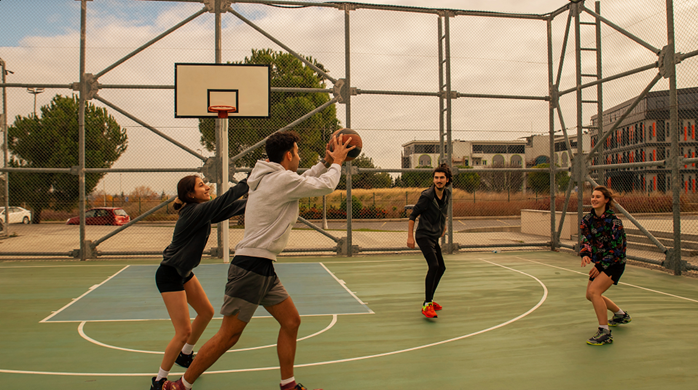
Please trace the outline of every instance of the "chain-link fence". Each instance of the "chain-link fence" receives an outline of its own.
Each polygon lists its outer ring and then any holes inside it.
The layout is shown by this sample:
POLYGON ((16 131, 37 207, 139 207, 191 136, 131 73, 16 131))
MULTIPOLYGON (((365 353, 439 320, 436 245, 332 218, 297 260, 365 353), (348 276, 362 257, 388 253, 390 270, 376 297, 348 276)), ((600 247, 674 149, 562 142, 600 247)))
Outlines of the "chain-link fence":
MULTIPOLYGON (((230 63, 271 65, 270 117, 266 119, 229 119, 228 136, 231 178, 243 178, 264 150, 250 147, 277 131, 292 128, 300 134, 301 169, 310 167, 322 156, 331 133, 341 127, 353 127, 364 139, 362 155, 347 165, 337 190, 326 197, 300 199, 300 220, 285 252, 353 254, 407 250, 407 220, 422 191, 432 183, 432 168, 447 162, 453 169, 453 199, 443 244, 446 251, 491 248, 575 248, 581 214, 589 211, 590 188, 601 183, 615 190, 620 217, 625 220, 630 258, 667 266, 677 272, 694 266, 690 262, 698 249, 698 209, 695 124, 698 117, 698 85, 695 2, 644 0, 631 6, 620 0, 551 3, 549 10, 524 13, 443 9, 364 4, 279 1, 81 1, 56 2, 49 24, 35 32, 22 22, 26 14, 43 15, 36 4, 7 8, 5 29, 17 31, 2 49, 6 174, 5 206, 30 212, 32 224, 19 224, 7 213, 0 256, 65 255, 80 257, 159 254, 169 242, 176 215, 168 203, 174 198, 176 182, 185 175, 198 172, 215 185, 220 182, 219 138, 213 120, 173 118, 174 63, 230 63)), ((209 241, 208 254, 220 257, 226 246, 220 233, 209 241)), ((230 248, 242 237, 243 218, 230 224, 230 248)))

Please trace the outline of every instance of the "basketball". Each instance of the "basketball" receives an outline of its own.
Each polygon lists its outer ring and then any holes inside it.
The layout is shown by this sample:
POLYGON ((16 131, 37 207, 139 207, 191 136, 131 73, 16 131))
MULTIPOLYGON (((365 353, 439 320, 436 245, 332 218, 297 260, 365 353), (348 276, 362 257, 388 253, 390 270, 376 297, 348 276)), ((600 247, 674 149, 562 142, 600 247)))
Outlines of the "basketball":
MULTIPOLYGON (((331 137, 344 135, 343 142, 346 142, 347 136, 352 138, 348 146, 355 146, 357 147, 349 152, 345 161, 350 161, 354 159, 360 155, 362 148, 362 140, 359 134, 355 131, 351 129, 347 128, 343 128, 334 132, 331 137)), ((333 151, 332 137, 329 143, 330 151, 333 151)))

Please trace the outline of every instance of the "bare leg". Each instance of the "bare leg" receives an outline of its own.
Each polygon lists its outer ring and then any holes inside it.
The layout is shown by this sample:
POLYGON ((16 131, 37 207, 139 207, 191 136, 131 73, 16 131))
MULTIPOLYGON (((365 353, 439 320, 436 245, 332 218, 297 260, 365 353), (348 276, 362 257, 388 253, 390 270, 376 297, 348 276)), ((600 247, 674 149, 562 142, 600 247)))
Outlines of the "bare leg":
POLYGON ((187 303, 187 299, 185 291, 176 291, 172 292, 166 292, 161 294, 175 330, 175 335, 171 341, 167 345, 163 359, 160 367, 164 370, 169 371, 173 365, 182 348, 191 335, 192 331, 187 303))
POLYGON ((294 364, 296 348, 296 343, 298 331, 301 321, 299 314, 291 298, 290 297, 280 303, 272 306, 265 306, 265 308, 280 324, 280 329, 277 344, 277 350, 280 366, 281 379, 287 379, 294 376, 294 364))
POLYGON ((247 323, 237 319, 237 314, 233 316, 224 316, 219 331, 209 340, 200 349, 192 363, 183 376, 191 384, 206 370, 211 366, 228 350, 237 342, 247 323))
POLYGON ((589 281, 586 293, 586 298, 592 302, 599 324, 600 325, 608 325, 607 312, 610 308, 608 305, 609 303, 615 307, 617 312, 617 307, 610 299, 606 298, 602 295, 613 283, 613 281, 609 276, 602 272, 592 281, 589 281))
POLYGON ((613 301, 608 298, 604 296, 601 297, 604 299, 606 306, 608 310, 614 313, 620 310, 619 306, 616 305, 613 301))
POLYGON ((193 345, 197 342, 211 320, 214 313, 213 308, 205 292, 196 276, 195 276, 184 285, 188 303, 194 308, 197 313, 196 317, 191 325, 191 334, 186 343, 193 345))

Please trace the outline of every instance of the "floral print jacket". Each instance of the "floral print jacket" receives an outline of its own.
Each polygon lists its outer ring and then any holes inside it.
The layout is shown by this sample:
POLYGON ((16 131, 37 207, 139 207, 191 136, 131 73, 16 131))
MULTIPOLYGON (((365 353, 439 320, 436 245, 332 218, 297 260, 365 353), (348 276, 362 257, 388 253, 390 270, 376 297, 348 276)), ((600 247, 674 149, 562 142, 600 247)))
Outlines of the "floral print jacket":
POLYGON ((621 221, 611 209, 604 212, 601 217, 597 217, 594 211, 593 211, 583 217, 581 223, 581 232, 582 236, 581 249, 579 253, 581 257, 588 256, 594 264, 598 263, 605 269, 614 264, 622 264, 626 262, 626 235, 621 221))

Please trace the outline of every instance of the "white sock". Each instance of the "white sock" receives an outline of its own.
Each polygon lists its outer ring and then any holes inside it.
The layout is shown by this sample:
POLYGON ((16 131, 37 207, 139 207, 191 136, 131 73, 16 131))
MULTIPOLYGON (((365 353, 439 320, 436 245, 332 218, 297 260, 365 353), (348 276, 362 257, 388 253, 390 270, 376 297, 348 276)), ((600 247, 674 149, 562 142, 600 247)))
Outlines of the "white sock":
POLYGON ((609 331, 610 331, 609 326, 607 325, 598 325, 599 328, 602 329, 609 331))
POLYGON ((183 347, 181 351, 182 353, 186 355, 190 355, 193 351, 194 347, 194 345, 186 343, 183 347))
POLYGON ((163 378, 167 378, 169 373, 169 371, 166 371, 161 368, 159 368, 159 371, 156 378, 156 381, 158 381, 163 378))
POLYGON ((191 389, 193 385, 187 382, 183 375, 181 378, 182 382, 186 389, 191 389))
POLYGON ((291 377, 291 378, 281 380, 280 384, 283 386, 290 383, 295 382, 295 377, 291 377))
POLYGON ((626 313, 621 309, 619 307, 619 311, 618 311, 613 314, 619 315, 623 315, 626 313))

